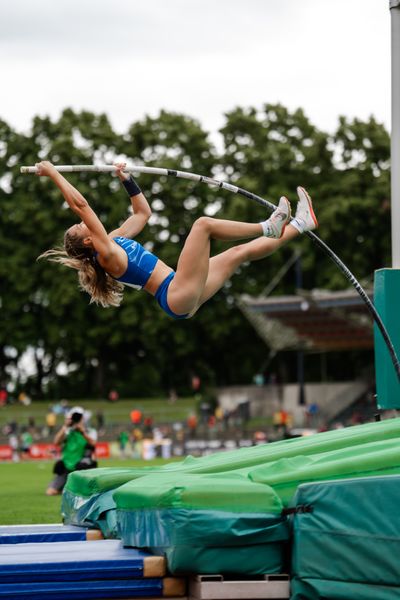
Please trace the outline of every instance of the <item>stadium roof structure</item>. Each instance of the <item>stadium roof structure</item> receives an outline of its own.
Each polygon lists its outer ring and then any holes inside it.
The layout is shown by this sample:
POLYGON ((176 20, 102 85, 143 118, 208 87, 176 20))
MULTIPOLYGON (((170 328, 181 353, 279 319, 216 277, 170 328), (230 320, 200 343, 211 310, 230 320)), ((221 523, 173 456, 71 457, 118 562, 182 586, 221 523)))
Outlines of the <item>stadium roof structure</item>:
MULTIPOLYGON (((354 289, 340 291, 314 290, 310 292, 301 290, 296 295, 288 296, 253 297, 248 295, 241 295, 237 300, 238 306, 260 336, 273 351, 294 350, 302 350, 310 352, 320 352, 373 349, 373 321, 362 299, 354 289)), ((372 292, 367 290, 368 295, 372 298, 372 292)))

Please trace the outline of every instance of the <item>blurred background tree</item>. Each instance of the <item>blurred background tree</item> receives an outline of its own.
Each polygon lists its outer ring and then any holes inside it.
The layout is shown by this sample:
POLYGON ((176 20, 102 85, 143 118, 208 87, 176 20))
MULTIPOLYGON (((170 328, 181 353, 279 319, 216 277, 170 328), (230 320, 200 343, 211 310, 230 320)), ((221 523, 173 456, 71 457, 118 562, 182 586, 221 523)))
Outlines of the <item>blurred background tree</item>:
MULTIPOLYGON (((106 115, 65 110, 57 120, 35 117, 29 135, 18 134, 6 123, 0 120, 0 212, 1 287, 0 378, 4 382, 12 375, 18 387, 22 376, 21 359, 28 352, 35 370, 25 387, 33 397, 106 396, 107 390, 117 387, 121 395, 148 396, 174 389, 181 393, 189 392, 191 375, 196 373, 205 385, 249 383, 269 352, 234 303, 237 293, 260 294, 297 247, 303 251, 303 287, 339 289, 349 285, 337 268, 304 237, 264 261, 247 265, 191 320, 173 323, 147 294, 126 290, 122 307, 105 309, 89 304, 89 297, 78 290, 76 272, 36 259, 44 250, 61 244, 64 230, 77 221, 53 183, 45 179, 19 175, 19 166, 47 159, 57 164, 109 163, 126 158, 141 164, 167 167, 220 177, 277 203, 281 194, 289 197, 295 210, 296 188, 300 184, 311 190, 320 224, 318 234, 334 249, 359 279, 371 279, 375 269, 390 265, 389 134, 372 118, 365 122, 341 118, 333 137, 317 129, 300 109, 291 112, 281 105, 266 105, 262 108, 237 108, 228 114, 221 132, 223 147, 218 152, 199 123, 186 115, 164 112, 132 124, 125 134, 115 134, 106 115)), ((151 221, 137 239, 174 268, 193 220, 204 214, 237 220, 262 221, 266 210, 247 199, 185 180, 141 175, 139 182, 153 209, 151 221)), ((68 176, 98 213, 108 231, 114 228, 129 215, 129 201, 118 180, 108 174, 81 173, 68 176)), ((295 276, 290 271, 273 292, 278 294, 295 292, 295 276)), ((213 254, 228 246, 215 242, 213 254)))

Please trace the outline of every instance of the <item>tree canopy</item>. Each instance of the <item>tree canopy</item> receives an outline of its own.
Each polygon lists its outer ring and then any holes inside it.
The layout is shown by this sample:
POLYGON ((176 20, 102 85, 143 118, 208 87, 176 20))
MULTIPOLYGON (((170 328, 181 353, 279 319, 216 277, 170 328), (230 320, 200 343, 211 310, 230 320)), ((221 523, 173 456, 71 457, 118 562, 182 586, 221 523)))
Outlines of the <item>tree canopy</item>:
MULTIPOLYGON (((375 269, 390 264, 389 136, 384 127, 371 117, 367 122, 340 117, 336 132, 331 136, 314 126, 301 109, 292 112, 280 105, 266 105, 261 108, 238 108, 226 114, 221 134, 223 148, 218 152, 200 124, 189 116, 167 112, 133 123, 124 134, 115 133, 106 115, 65 109, 58 120, 35 116, 29 134, 18 133, 0 119, 0 190, 1 306, 0 357, 1 381, 6 382, 13 371, 18 383, 20 358, 29 350, 37 370, 28 383, 30 392, 38 396, 101 395, 114 386, 124 395, 151 395, 172 389, 186 390, 193 372, 210 384, 249 383, 268 351, 234 303, 238 293, 260 294, 280 267, 289 259, 295 246, 303 250, 304 287, 338 289, 348 286, 341 272, 304 237, 266 260, 245 266, 191 320, 172 322, 146 294, 126 290, 122 307, 105 309, 89 304, 89 297, 79 291, 75 272, 36 258, 45 250, 61 244, 64 230, 76 221, 52 181, 21 175, 18 167, 45 159, 57 164, 111 163, 125 157, 150 166, 161 166, 221 177, 276 203, 282 194, 294 200, 296 186, 303 185, 311 192, 320 224, 319 235, 334 249, 359 279, 370 279, 375 269)), ((186 236, 194 220, 205 213, 234 220, 262 221, 266 210, 247 199, 185 180, 141 175, 139 182, 152 207, 153 217, 137 241, 149 243, 158 256, 174 268, 186 236)), ((129 202, 117 179, 107 174, 81 173, 68 176, 100 216, 109 231, 127 217, 129 202)), ((286 276, 273 293, 294 293, 294 276, 286 276)), ((227 245, 214 243, 213 254, 227 245)))

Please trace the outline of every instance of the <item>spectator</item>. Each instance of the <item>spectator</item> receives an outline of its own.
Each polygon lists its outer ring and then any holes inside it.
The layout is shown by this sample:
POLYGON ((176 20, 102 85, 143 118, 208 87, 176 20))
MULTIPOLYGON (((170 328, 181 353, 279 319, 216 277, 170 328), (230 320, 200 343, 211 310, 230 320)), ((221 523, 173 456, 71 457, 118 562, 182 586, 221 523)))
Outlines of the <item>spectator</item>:
MULTIPOLYGON (((86 430, 87 434, 92 441, 92 443, 86 446, 83 458, 80 462, 80 470, 89 468, 93 468, 97 467, 96 454, 96 443, 98 439, 98 433, 96 429, 88 426, 86 430)), ((88 422, 87 414, 87 410, 84 413, 84 420, 88 422)))
POLYGON ((260 430, 258 430, 254 432, 253 437, 253 444, 255 445, 264 444, 268 442, 267 436, 265 432, 260 430))
POLYGON ((50 409, 48 413, 46 415, 46 425, 48 429, 48 433, 49 435, 53 435, 56 424, 57 419, 57 415, 50 409))
POLYGON ((126 452, 129 439, 129 433, 126 431, 121 431, 118 437, 119 446, 120 452, 120 457, 122 458, 126 458, 127 456, 126 452))
POLYGON ((145 436, 149 436, 152 435, 153 429, 153 418, 150 416, 146 416, 143 421, 144 433, 145 436))
POLYGON ((143 434, 140 428, 134 428, 132 432, 132 440, 133 458, 141 458, 142 456, 143 438, 143 434))
POLYGON ((208 418, 207 424, 209 429, 214 429, 216 424, 216 417, 214 415, 210 415, 208 418))
POLYGON ((35 437, 37 432, 36 431, 36 422, 34 417, 33 416, 29 416, 28 419, 28 428, 33 437, 35 437))
POLYGON ((314 403, 312 403, 306 406, 306 423, 308 427, 316 427, 317 421, 317 417, 319 412, 319 408, 318 404, 314 403))
POLYGON ((0 390, 0 406, 4 406, 7 404, 8 398, 8 393, 6 388, 5 387, 1 387, 0 390))
POLYGON ((53 412, 57 415, 63 415, 65 416, 68 412, 68 402, 65 400, 61 400, 59 403, 55 404, 52 408, 53 412))
POLYGON ((33 437, 32 434, 26 426, 25 425, 22 429, 21 434, 21 452, 22 458, 29 458, 30 456, 30 449, 32 445, 33 441, 33 437))
POLYGON ((4 433, 7 435, 10 434, 17 434, 18 432, 18 425, 17 421, 13 420, 9 422, 5 427, 4 433))
POLYGON ((219 406, 217 406, 215 410, 214 414, 217 424, 218 430, 221 431, 224 429, 224 413, 223 409, 219 406))
POLYGON ((105 419, 103 411, 99 409, 96 414, 96 417, 97 429, 99 433, 99 435, 102 435, 104 432, 105 423, 105 419))
POLYGON ((55 436, 54 441, 56 445, 62 445, 62 457, 54 465, 53 472, 56 476, 47 488, 46 494, 51 496, 61 494, 66 482, 68 474, 76 470, 79 470, 97 467, 97 463, 94 459, 94 452, 96 439, 92 432, 87 432, 84 423, 84 410, 80 407, 73 407, 66 417, 65 423, 55 436))
POLYGON ((201 380, 199 376, 195 374, 193 374, 191 380, 191 385, 192 389, 194 392, 198 392, 200 390, 201 384, 201 380))
POLYGON ((191 438, 195 437, 198 423, 196 414, 192 413, 188 415, 187 422, 187 426, 189 430, 189 434, 191 438))
POLYGON ((174 404, 178 398, 177 392, 176 392, 175 388, 171 388, 169 391, 168 402, 172 404, 174 404))
POLYGON ((119 397, 119 395, 117 391, 113 389, 109 391, 108 399, 110 402, 114 402, 118 401, 119 397))
POLYGON ((142 421, 142 412, 138 409, 133 409, 130 414, 130 418, 133 425, 137 427, 138 425, 139 427, 142 421))
POLYGON ((13 462, 19 462, 20 458, 18 450, 19 450, 19 443, 18 436, 16 433, 10 432, 8 439, 9 445, 12 451, 12 458, 13 462))
POLYGON ((22 390, 18 396, 18 399, 19 403, 25 406, 27 406, 31 404, 31 398, 23 391, 22 390))

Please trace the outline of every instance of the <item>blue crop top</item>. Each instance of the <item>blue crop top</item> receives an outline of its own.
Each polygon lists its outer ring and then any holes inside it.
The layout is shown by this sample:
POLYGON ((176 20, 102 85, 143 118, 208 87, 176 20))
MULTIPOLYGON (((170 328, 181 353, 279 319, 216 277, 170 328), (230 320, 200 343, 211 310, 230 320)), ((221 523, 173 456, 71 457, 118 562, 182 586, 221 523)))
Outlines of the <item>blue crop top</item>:
POLYGON ((128 264, 125 273, 120 277, 115 279, 123 284, 140 290, 147 282, 153 272, 158 259, 155 255, 148 251, 139 243, 134 240, 122 237, 116 237, 112 239, 121 247, 125 250, 128 258, 128 264))

